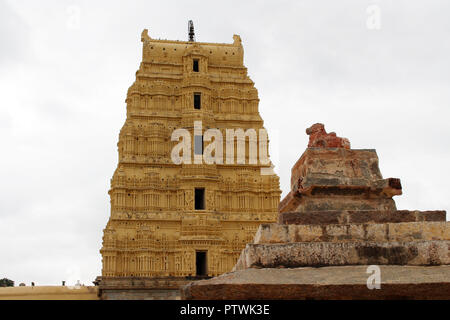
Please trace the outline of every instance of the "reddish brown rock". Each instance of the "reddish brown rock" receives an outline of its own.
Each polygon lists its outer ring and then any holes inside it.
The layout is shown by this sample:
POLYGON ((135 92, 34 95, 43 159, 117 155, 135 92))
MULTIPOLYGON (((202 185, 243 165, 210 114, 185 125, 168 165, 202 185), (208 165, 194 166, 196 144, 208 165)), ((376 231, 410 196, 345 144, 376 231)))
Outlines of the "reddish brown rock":
POLYGON ((346 138, 336 137, 336 133, 332 132, 328 133, 325 130, 324 125, 320 123, 316 123, 306 130, 306 132, 309 136, 309 142, 308 147, 315 148, 313 147, 328 148, 339 148, 350 149, 350 141, 346 138))

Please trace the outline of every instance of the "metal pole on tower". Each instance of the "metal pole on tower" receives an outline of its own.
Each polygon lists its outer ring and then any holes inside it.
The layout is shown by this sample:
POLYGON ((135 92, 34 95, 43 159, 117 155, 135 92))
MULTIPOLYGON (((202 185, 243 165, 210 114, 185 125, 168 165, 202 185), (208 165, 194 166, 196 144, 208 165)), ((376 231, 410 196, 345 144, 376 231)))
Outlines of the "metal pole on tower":
POLYGON ((188 32, 189 40, 190 42, 194 42, 195 40, 195 38, 194 25, 192 20, 189 20, 188 23, 188 32))

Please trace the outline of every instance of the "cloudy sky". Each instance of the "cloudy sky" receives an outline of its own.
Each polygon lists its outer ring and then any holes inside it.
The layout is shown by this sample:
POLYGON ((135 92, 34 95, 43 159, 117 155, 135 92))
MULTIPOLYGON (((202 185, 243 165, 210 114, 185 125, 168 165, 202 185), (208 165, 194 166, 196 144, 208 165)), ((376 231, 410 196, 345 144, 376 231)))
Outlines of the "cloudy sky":
POLYGON ((289 189, 290 169, 308 144, 305 128, 316 122, 326 123, 326 129, 350 139, 353 148, 376 148, 380 159, 380 167, 384 177, 397 177, 402 180, 404 195, 395 198, 399 209, 450 209, 449 164, 450 116, 450 2, 445 0, 371 1, 359 0, 295 1, 64 1, 0 0, 0 278, 7 277, 19 283, 58 284, 63 280, 88 284, 101 273, 100 253, 102 231, 109 216, 109 181, 117 164, 117 139, 126 114, 125 96, 141 60, 140 32, 147 27, 152 38, 186 40, 187 20, 194 20, 197 41, 231 43, 233 34, 239 34, 243 40, 246 67, 259 92, 260 110, 271 139, 271 151, 284 195, 289 189))

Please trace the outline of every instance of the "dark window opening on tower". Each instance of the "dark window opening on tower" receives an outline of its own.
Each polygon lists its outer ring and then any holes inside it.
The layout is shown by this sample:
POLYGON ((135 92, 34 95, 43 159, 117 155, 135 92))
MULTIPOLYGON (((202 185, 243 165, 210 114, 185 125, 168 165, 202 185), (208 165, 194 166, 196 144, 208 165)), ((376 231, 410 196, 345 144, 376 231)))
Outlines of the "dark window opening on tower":
POLYGON ((195 188, 195 210, 205 210, 205 189, 203 188, 195 188))
POLYGON ((205 251, 197 251, 196 254, 196 275, 199 276, 207 276, 207 252, 205 251))
POLYGON ((199 72, 199 60, 193 60, 193 71, 195 72, 199 72))
POLYGON ((201 109, 201 94, 199 93, 194 93, 194 108, 197 109, 201 109))

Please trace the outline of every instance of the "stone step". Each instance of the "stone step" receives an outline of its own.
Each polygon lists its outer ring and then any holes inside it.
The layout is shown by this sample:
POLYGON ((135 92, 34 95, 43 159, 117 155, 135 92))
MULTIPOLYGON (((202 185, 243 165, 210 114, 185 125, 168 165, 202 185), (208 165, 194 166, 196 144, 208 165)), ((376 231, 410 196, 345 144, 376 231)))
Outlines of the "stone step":
POLYGON ((342 224, 320 225, 300 225, 262 224, 257 231, 254 240, 254 244, 275 243, 314 242, 340 242, 363 241, 374 241, 378 242, 399 241, 438 240, 450 240, 450 222, 408 222, 404 223, 387 223, 379 224, 375 223, 359 224, 342 224))
POLYGON ((249 269, 228 273, 212 279, 199 281, 188 284, 181 289, 182 299, 211 300, 247 300, 252 299, 259 300, 270 299, 274 300, 283 299, 388 299, 450 299, 450 266, 430 266, 426 267, 385 265, 380 265, 380 289, 369 289, 367 285, 368 279, 373 273, 366 265, 356 266, 324 267, 318 268, 272 269, 249 269))
POLYGON ((334 224, 367 223, 391 223, 408 222, 431 221, 446 221, 446 211, 420 211, 398 210, 388 210, 384 211, 372 210, 334 210, 332 211, 321 211, 297 212, 284 212, 279 214, 278 222, 281 224, 306 224, 311 225, 334 224))
POLYGON ((434 241, 377 242, 304 242, 273 244, 248 244, 241 254, 236 265, 233 270, 240 270, 248 268, 271 268, 284 267, 288 268, 332 266, 373 264, 378 265, 445 265, 450 264, 450 241, 442 240, 434 241))

